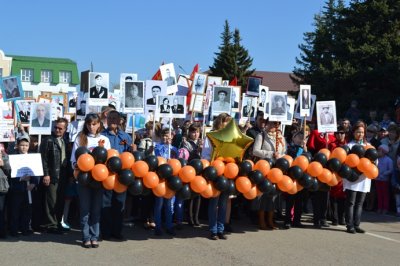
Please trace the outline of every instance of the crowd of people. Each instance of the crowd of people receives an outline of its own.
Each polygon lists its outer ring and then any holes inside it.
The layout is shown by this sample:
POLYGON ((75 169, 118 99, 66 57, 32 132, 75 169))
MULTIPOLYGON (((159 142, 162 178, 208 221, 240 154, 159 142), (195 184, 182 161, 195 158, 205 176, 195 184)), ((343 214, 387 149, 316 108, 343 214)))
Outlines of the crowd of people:
MULTIPOLYGON (((346 145, 350 148, 354 145, 372 145, 378 150, 379 156, 377 163, 379 170, 379 177, 372 181, 361 174, 355 182, 344 179, 333 187, 322 184, 314 191, 303 190, 294 195, 285 193, 263 194, 250 202, 239 195, 231 195, 225 192, 214 198, 204 199, 196 193, 186 202, 177 197, 168 199, 149 193, 134 197, 127 192, 119 193, 95 185, 79 183, 74 176, 77 166, 75 154, 78 148, 84 146, 91 150, 100 144, 107 149, 116 149, 119 153, 141 151, 145 156, 154 155, 166 158, 183 158, 188 161, 201 158, 210 160, 213 148, 208 138, 203 135, 203 123, 174 119, 171 125, 163 125, 158 122, 147 122, 144 129, 129 135, 125 131, 126 117, 111 107, 107 107, 99 114, 91 113, 86 115, 82 126, 77 122, 69 123, 64 117, 53 121, 52 136, 43 136, 38 143, 38 136, 30 135, 27 129, 20 127, 16 143, 1 143, 0 177, 0 238, 10 237, 28 236, 35 231, 58 234, 67 232, 75 221, 79 221, 82 237, 82 248, 98 248, 100 240, 124 240, 123 227, 125 222, 143 223, 144 228, 154 231, 157 236, 165 233, 173 236, 187 224, 194 227, 200 226, 202 220, 207 220, 211 240, 226 239, 226 233, 233 231, 231 217, 246 213, 260 230, 289 229, 293 227, 304 227, 303 213, 308 213, 311 204, 313 215, 313 225, 316 229, 330 226, 345 225, 348 233, 365 233, 360 226, 363 209, 381 214, 393 212, 400 217, 400 184, 398 159, 400 154, 400 126, 389 119, 389 114, 385 114, 382 121, 378 123, 376 114, 370 113, 369 118, 364 120, 352 109, 348 114, 350 118, 341 118, 336 132, 322 133, 313 127, 294 120, 292 125, 286 127, 283 134, 279 123, 264 119, 264 112, 258 111, 255 121, 239 128, 255 141, 245 154, 245 158, 253 160, 266 159, 273 161, 287 154, 294 158, 306 152, 313 155, 323 148, 333 149, 346 145), (24 154, 41 152, 44 175, 10 178, 9 154, 24 154), (276 222, 279 218, 282 222, 279 227, 276 222)), ((221 130, 233 118, 228 114, 222 113, 213 120, 212 130, 221 130)))

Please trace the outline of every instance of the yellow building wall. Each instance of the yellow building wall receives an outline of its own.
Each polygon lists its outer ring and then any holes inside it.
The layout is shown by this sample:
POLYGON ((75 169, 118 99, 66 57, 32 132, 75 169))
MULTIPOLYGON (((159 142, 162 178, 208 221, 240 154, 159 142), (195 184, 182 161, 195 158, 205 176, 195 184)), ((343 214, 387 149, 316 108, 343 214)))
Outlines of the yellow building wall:
POLYGON ((11 71, 12 58, 10 57, 6 57, 3 51, 1 49, 0 51, 0 67, 2 70, 2 76, 5 77, 10 75, 11 71))

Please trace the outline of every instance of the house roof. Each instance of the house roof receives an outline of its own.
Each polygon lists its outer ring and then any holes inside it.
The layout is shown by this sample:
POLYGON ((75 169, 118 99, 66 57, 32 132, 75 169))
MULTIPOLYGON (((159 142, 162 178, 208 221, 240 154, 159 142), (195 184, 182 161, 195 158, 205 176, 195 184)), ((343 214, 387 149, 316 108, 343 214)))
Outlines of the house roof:
POLYGON ((33 78, 33 82, 37 83, 41 82, 41 70, 51 70, 53 75, 52 78, 52 83, 56 84, 59 83, 59 71, 67 71, 71 72, 71 84, 76 85, 80 83, 79 79, 79 75, 76 62, 69 59, 63 58, 36 57, 31 56, 8 55, 6 56, 12 57, 11 75, 20 75, 22 69, 33 69, 34 76, 33 78))
POLYGON ((292 81, 290 77, 294 73, 282 72, 256 71, 258 70, 254 71, 253 76, 263 77, 262 78, 262 85, 269 87, 269 90, 274 91, 280 91, 295 92, 299 91, 299 86, 292 81))

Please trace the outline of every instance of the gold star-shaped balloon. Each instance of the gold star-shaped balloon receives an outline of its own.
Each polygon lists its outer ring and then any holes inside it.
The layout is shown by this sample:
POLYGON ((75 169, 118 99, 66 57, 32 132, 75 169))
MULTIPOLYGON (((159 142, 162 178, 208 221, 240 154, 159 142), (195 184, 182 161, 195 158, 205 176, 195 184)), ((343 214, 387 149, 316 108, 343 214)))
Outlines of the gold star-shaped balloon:
POLYGON ((226 125, 226 127, 217 131, 213 131, 206 134, 212 143, 213 149, 211 160, 213 160, 218 157, 232 157, 238 162, 242 161, 245 152, 248 147, 253 143, 253 139, 249 137, 242 133, 238 127, 233 119, 226 125))

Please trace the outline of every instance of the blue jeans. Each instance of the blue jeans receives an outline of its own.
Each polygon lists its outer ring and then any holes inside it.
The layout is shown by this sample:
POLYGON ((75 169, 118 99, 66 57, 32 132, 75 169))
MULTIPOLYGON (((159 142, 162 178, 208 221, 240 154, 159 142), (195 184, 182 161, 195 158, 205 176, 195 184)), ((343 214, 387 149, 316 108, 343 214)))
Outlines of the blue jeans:
POLYGON ((175 197, 174 204, 174 210, 175 218, 178 224, 182 224, 183 220, 184 205, 184 201, 182 199, 175 197))
POLYGON ((120 193, 110 190, 103 190, 103 201, 101 213, 101 218, 100 227, 103 238, 114 236, 118 236, 121 235, 123 227, 123 213, 124 211, 127 192, 120 193))
POLYGON ((99 238, 100 217, 102 205, 103 189, 93 189, 85 185, 79 184, 78 186, 78 190, 80 206, 80 219, 82 234, 82 242, 93 241, 97 241, 99 238))
POLYGON ((162 209, 164 208, 165 217, 166 221, 165 220, 166 228, 168 229, 172 229, 173 204, 172 199, 166 199, 162 197, 155 197, 154 212, 154 219, 156 226, 156 230, 161 230, 162 224, 161 218, 162 214, 162 209))
POLYGON ((220 197, 210 198, 209 203, 208 209, 209 229, 211 233, 215 234, 219 233, 223 233, 224 229, 224 225, 226 217, 226 213, 227 203, 229 197, 229 193, 221 193, 220 197))

